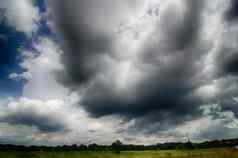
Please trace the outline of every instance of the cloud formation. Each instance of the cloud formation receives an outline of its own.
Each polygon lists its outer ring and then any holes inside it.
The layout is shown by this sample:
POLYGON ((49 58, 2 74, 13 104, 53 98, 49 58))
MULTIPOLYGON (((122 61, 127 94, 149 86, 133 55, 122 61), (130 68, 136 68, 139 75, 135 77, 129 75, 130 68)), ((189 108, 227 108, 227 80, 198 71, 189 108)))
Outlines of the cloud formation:
POLYGON ((45 132, 56 132, 65 130, 64 123, 63 125, 63 120, 59 120, 61 119, 56 116, 58 115, 62 115, 61 112, 57 113, 58 109, 62 106, 62 102, 55 100, 49 101, 45 103, 39 100, 31 100, 26 98, 22 98, 17 101, 12 100, 9 103, 6 107, 2 108, 2 115, 0 115, 0 122, 8 123, 10 124, 17 125, 21 125, 34 126, 39 130, 45 132), (52 113, 56 113, 53 116, 52 113))
POLYGON ((132 128, 149 133, 154 133, 172 128, 182 124, 203 117, 200 106, 220 103, 223 110, 237 110, 230 102, 236 95, 235 91, 228 88, 236 82, 237 63, 236 59, 237 49, 235 45, 235 37, 231 35, 235 32, 237 25, 229 26, 229 21, 235 19, 237 7, 235 0, 228 3, 217 1, 213 3, 203 1, 187 0, 159 2, 151 1, 121 1, 116 5, 106 0, 102 2, 80 0, 76 2, 58 2, 54 1, 50 4, 58 33, 65 52, 61 56, 65 69, 59 76, 63 84, 78 92, 81 96, 80 104, 94 117, 100 117, 110 115, 118 115, 128 120, 135 120, 132 128), (228 91, 221 91, 225 86, 228 91), (77 9, 79 5, 83 9, 77 9))
MULTIPOLYGON (((173 0, 163 4, 157 9, 151 10, 151 5, 141 1, 122 1, 115 5, 106 0, 99 3, 93 1, 61 2, 53 2, 52 7, 56 25, 65 49, 62 59, 66 69, 65 75, 62 79, 64 84, 82 93, 82 99, 80 103, 92 116, 97 117, 108 115, 119 115, 129 119, 138 118, 136 128, 145 128, 140 125, 160 123, 157 128, 166 129, 171 125, 176 125, 187 120, 194 119, 199 113, 198 109, 201 102, 199 97, 192 95, 197 86, 195 77, 200 70, 197 64, 203 59, 204 44, 201 38, 202 16, 204 5, 204 1, 190 1, 182 0, 176 3, 173 0), (137 36, 132 39, 132 44, 137 44, 133 40, 141 42, 132 52, 130 47, 120 47, 120 42, 125 38, 130 38, 125 35, 120 35, 129 30, 123 30, 118 34, 117 29, 121 26, 131 24, 130 18, 146 21, 148 17, 151 18, 151 11, 162 10, 154 17, 155 21, 152 26, 149 25, 144 28, 150 30, 149 32, 139 32, 137 36), (85 9, 76 9, 79 6, 85 9), (73 23, 69 22, 73 17, 73 23), (64 14, 59 11, 65 10, 64 14)), ((136 27, 128 32, 138 31, 136 27)), ((153 1, 149 1, 148 3, 153 3, 153 1)))
MULTIPOLYGON (((14 99, 4 104, 3 109, 0 113, 0 127, 6 127, 13 132, 17 126, 23 126, 30 134, 31 138, 25 140, 15 139, 26 144, 30 142, 40 142, 56 144, 88 143, 92 141, 103 144, 110 144, 112 140, 119 138, 127 143, 143 143, 147 144, 168 141, 182 141, 181 138, 188 133, 196 140, 201 140, 234 137, 237 131, 236 126, 238 115, 238 88, 237 84, 238 78, 237 42, 238 30, 236 1, 232 0, 227 1, 221 0, 211 1, 199 0, 122 0, 118 1, 104 0, 75 0, 61 1, 53 0, 47 2, 47 12, 44 17, 50 24, 52 31, 58 38, 40 36, 32 40, 31 47, 19 49, 21 62, 19 66, 25 70, 21 73, 13 73, 8 76, 17 82, 23 80, 27 81, 23 88, 23 93, 20 99, 14 99)), ((5 132, 5 141, 10 140, 10 136, 5 132)), ((18 131, 20 137, 23 131, 18 131)))
MULTIPOLYGON (((16 31, 22 32, 27 34, 29 36, 33 35, 31 34, 37 31, 38 27, 39 24, 38 24, 41 18, 39 10, 37 6, 35 6, 34 0, 27 0, 17 1, 17 2, 13 0, 2 0, 0 1, 0 5, 1 15, 5 18, 6 23, 16 29, 16 31)), ((3 20, 5 20, 4 19, 0 19, 3 20)))
POLYGON ((230 3, 229 9, 228 9, 225 17, 228 21, 232 21, 237 20, 238 14, 238 8, 237 10, 238 6, 238 2, 235 0, 231 0, 230 3))

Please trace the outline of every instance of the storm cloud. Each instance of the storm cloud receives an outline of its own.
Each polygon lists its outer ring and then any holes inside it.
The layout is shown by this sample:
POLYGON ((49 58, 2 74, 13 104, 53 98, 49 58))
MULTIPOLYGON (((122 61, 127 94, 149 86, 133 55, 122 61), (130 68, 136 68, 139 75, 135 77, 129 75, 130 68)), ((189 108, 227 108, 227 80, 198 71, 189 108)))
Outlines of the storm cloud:
POLYGON ((237 20, 238 14, 238 8, 237 10, 238 6, 238 2, 235 0, 231 0, 230 2, 230 6, 228 10, 227 11, 226 16, 225 16, 228 21, 232 21, 237 20))
POLYGON ((1 108, 0 119, 0 123, 7 123, 13 125, 23 125, 37 128, 39 131, 48 133, 55 132, 62 132, 67 130, 67 128, 64 122, 56 116, 52 115, 51 111, 55 111, 57 114, 62 115, 61 112, 59 112, 58 101, 50 101, 47 103, 45 103, 41 101, 28 99, 26 98, 21 98, 20 100, 14 101, 15 100, 10 101, 6 107, 1 108), (50 108, 50 106, 54 106, 54 109, 50 108), (57 110, 58 108, 58 113, 54 110, 57 110))
POLYGON ((224 139, 237 137, 238 109, 238 48, 237 44, 238 30, 238 4, 236 0, 217 0, 213 1, 201 0, 71 0, 64 1, 54 0, 25 0, 17 2, 13 0, 0 0, 1 27, 8 40, 2 38, 5 54, 11 61, 4 64, 3 72, 0 76, 0 113, 0 141, 7 144, 43 145, 84 144, 92 143, 109 144, 116 138, 127 144, 155 144, 159 142, 184 141, 184 136, 189 134, 192 141, 201 141, 211 139, 224 139))
MULTIPOLYGON (((127 120, 135 120, 132 128, 151 133, 168 129, 202 117, 201 106, 205 104, 222 103, 226 97, 231 99, 237 95, 229 90, 225 92, 217 91, 212 96, 206 95, 206 88, 214 86, 210 84, 216 81, 219 90, 227 80, 231 85, 235 80, 230 81, 227 77, 237 73, 237 48, 230 45, 233 39, 229 36, 226 17, 230 20, 236 18, 236 2, 230 1, 235 5, 229 5, 218 13, 222 0, 213 4, 202 0, 182 0, 176 1, 170 0, 165 2, 159 1, 159 5, 153 5, 156 1, 126 0, 112 2, 108 0, 99 1, 93 0, 70 1, 53 1, 49 2, 59 39, 64 49, 61 59, 65 69, 58 73, 59 80, 65 86, 70 88, 81 96, 79 104, 94 118, 110 115, 117 115, 127 120), (215 38, 210 25, 216 26, 217 31, 227 36, 220 40, 215 38), (229 56, 224 55, 227 49, 233 52, 229 56), (220 44, 223 40, 228 40, 224 43, 220 44), (220 26, 225 30, 219 30, 220 26), (154 6, 158 8, 150 8, 154 6)), ((235 110, 234 105, 228 110, 235 110)), ((235 32, 231 29, 230 33, 235 32)))

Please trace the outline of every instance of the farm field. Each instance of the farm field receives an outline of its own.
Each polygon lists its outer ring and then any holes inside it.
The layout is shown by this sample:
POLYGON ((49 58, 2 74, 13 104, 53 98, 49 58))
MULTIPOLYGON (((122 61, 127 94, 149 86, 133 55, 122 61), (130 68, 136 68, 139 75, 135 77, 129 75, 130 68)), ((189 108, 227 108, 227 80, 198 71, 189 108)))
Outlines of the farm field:
POLYGON ((238 158, 238 150, 229 148, 224 148, 220 149, 215 149, 193 150, 169 150, 139 151, 123 151, 119 154, 118 154, 108 151, 102 152, 104 151, 99 151, 79 152, 81 151, 51 152, 42 151, 34 152, 0 152, 0 158, 238 158))

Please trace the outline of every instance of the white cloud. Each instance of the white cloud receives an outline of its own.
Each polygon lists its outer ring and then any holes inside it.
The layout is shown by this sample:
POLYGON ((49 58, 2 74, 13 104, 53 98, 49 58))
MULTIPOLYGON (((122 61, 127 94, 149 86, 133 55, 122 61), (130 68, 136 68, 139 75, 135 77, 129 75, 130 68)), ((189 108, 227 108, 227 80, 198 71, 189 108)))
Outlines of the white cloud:
MULTIPOLYGON (((219 129, 230 129, 224 136, 231 136, 237 122, 233 112, 229 111, 222 111, 221 107, 215 105, 202 107, 204 117, 189 121, 173 129, 166 131, 159 136, 155 134, 147 135, 136 133, 128 133, 127 129, 133 125, 133 119, 128 123, 121 123, 122 119, 115 116, 109 116, 95 119, 90 117, 78 103, 80 97, 77 93, 72 93, 69 89, 58 83, 55 72, 64 69, 60 57, 62 51, 56 42, 47 37, 39 37, 32 45, 33 49, 19 49, 22 60, 20 66, 26 70, 22 73, 13 73, 9 74, 9 79, 15 80, 19 80, 23 79, 28 81, 23 88, 23 95, 19 99, 15 98, 9 100, 8 102, 4 101, 0 107, 0 118, 5 123, 0 123, 0 127, 4 128, 0 133, 0 139, 8 139, 12 138, 12 141, 19 142, 26 144, 29 143, 66 144, 95 142, 105 144, 109 144, 114 140, 119 138, 128 143, 148 144, 160 141, 176 141, 181 138, 176 135, 184 136, 188 132, 193 137, 207 138, 219 129), (54 134, 44 131, 45 128, 52 128, 57 127, 54 134), (47 125, 37 120, 43 118, 48 119, 47 125), (28 134, 28 138, 22 139, 24 134, 28 134), (23 121, 15 120, 20 117, 24 118, 23 121), (175 134, 169 136, 166 132, 175 134), (26 121, 34 116, 31 121, 26 121), (214 115, 219 117, 214 119, 214 115)), ((176 16, 180 17, 180 12, 184 11, 179 1, 171 0, 167 2, 159 2, 164 4, 159 6, 157 0, 149 0, 141 2, 142 7, 134 8, 131 18, 122 18, 120 25, 118 20, 112 16, 112 25, 118 26, 112 28, 113 35, 116 31, 115 48, 115 52, 120 60, 115 61, 110 58, 105 60, 108 64, 107 68, 112 69, 109 73, 98 77, 109 78, 110 82, 106 79, 107 84, 115 84, 116 89, 124 94, 129 89, 140 79, 142 75, 146 75, 146 71, 142 73, 137 70, 137 56, 141 55, 140 52, 145 42, 157 47, 158 41, 152 37, 148 38, 158 26, 163 25, 163 20, 167 20, 171 17, 165 17, 161 20, 161 16, 157 17, 158 11, 164 12, 171 3, 175 3, 181 9, 176 16), (133 75, 133 79, 129 78, 133 75)), ((214 80, 210 81, 215 72, 215 57, 220 50, 220 44, 223 40, 222 34, 223 24, 222 19, 224 10, 220 11, 221 8, 225 8, 223 0, 217 0, 216 3, 212 2, 208 5, 202 21, 204 26, 201 31, 204 39, 210 45, 207 56, 201 65, 201 73, 196 76, 199 81, 204 79, 204 83, 195 90, 195 95, 203 99, 210 99, 220 95, 221 91, 227 90, 220 87, 221 81, 214 80)), ((34 5, 32 0, 23 0, 19 1, 9 0, 0 0, 3 4, 1 8, 7 9, 5 14, 8 24, 29 35, 38 29, 38 23, 40 19, 38 8, 34 5)), ((108 30, 100 19, 94 18, 87 22, 91 24, 92 20, 96 20, 100 25, 92 25, 103 32, 108 30)), ((170 62, 170 57, 163 58, 159 56, 151 56, 156 58, 160 62, 170 62)), ((169 31, 174 29, 171 23, 170 29, 165 26, 169 31)), ((116 8, 120 13, 121 13, 122 8, 116 8)), ((162 38, 163 34, 158 36, 158 39, 162 38)), ((127 6, 125 10, 131 11, 127 6)), ((175 21, 168 21, 172 23, 175 21)))
POLYGON ((29 37, 33 32, 36 32, 39 26, 38 25, 38 24, 40 20, 40 15, 38 7, 34 5, 34 0, 22 0, 18 1, 14 0, 1 0, 0 3, 0 9, 3 9, 4 11, 4 15, 7 20, 7 24, 8 24, 13 27, 18 31, 26 33, 29 37))
POLYGON ((16 73, 13 73, 9 74, 8 78, 12 80, 16 80, 18 78, 18 74, 16 73))
POLYGON ((62 98, 67 95, 69 91, 64 87, 57 82, 56 72, 64 68, 63 67, 60 62, 60 56, 62 51, 56 43, 52 40, 46 37, 41 37, 33 44, 34 50, 28 50, 20 49, 21 56, 23 60, 19 65, 27 71, 17 75, 21 78, 27 79, 27 82, 23 88, 23 96, 30 98, 37 99, 46 99, 44 100, 62 98))
POLYGON ((207 85, 203 85, 197 89, 195 91, 195 95, 196 95, 204 99, 207 98, 212 98, 216 96, 217 96, 217 95, 220 91, 217 81, 213 81, 212 83, 207 85))
POLYGON ((2 112, 0 116, 0 121, 15 125, 25 125, 35 127, 40 130, 46 132, 58 131, 65 130, 64 123, 67 119, 65 116, 64 110, 61 110, 63 106, 63 102, 60 100, 49 100, 45 102, 40 100, 34 100, 26 98, 21 98, 19 99, 13 99, 9 100, 8 104, 5 106, 1 108, 2 112), (56 113, 53 116, 52 113, 56 113), (57 118, 59 117, 57 116, 63 116, 61 117, 57 118))
POLYGON ((13 73, 9 74, 8 78, 12 80, 18 81, 23 79, 24 80, 30 80, 32 77, 30 73, 28 72, 22 72, 24 73, 16 74, 18 73, 13 73))
MULTIPOLYGON (((60 56, 62 51, 58 45, 52 40, 47 37, 39 37, 39 39, 32 44, 34 50, 23 49, 19 49, 21 60, 20 66, 25 69, 25 72, 19 74, 15 73, 10 74, 8 78, 16 80, 24 79, 28 82, 23 86, 23 95, 19 99, 15 98, 12 98, 4 102, 0 107, 1 110, 0 115, 0 119, 2 122, 0 125, 9 128, 8 135, 15 135, 12 140, 21 144, 65 144, 82 143, 87 144, 90 142, 96 142, 104 144, 109 144, 120 136, 116 133, 119 127, 120 119, 114 118, 108 118, 94 119, 89 116, 78 104, 80 96, 59 84, 57 80, 55 72, 64 68, 62 67, 60 60, 60 56), (21 135, 24 131, 28 133, 29 139, 22 139, 21 135), (42 123, 40 120, 44 118, 50 123, 42 123), (25 128, 20 131, 17 127, 25 128), (47 132, 47 130, 55 132, 53 135, 52 132, 47 132)), ((2 131, 3 139, 6 133, 2 131)))
POLYGON ((86 144, 94 142, 105 144, 109 144, 120 136, 116 132, 119 127, 119 120, 115 118, 110 118, 110 117, 98 119, 94 119, 89 117, 81 108, 74 106, 74 105, 77 100, 77 96, 73 94, 61 100, 59 99, 43 101, 44 100, 31 99, 23 97, 16 99, 12 98, 8 100, 8 102, 0 106, 0 127, 4 127, 8 129, 0 131, 0 140, 4 142, 5 141, 16 143, 25 144, 51 144, 55 145, 62 144, 67 144, 82 143, 86 144), (22 138, 23 134, 27 134, 27 139, 26 137, 22 138))

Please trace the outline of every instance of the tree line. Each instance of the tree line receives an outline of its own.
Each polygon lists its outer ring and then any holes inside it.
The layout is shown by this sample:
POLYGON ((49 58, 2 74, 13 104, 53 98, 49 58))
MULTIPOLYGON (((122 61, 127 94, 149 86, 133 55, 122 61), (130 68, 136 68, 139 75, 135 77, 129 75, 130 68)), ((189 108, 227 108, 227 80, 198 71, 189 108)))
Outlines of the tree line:
POLYGON ((232 139, 207 141, 199 143, 193 143, 189 141, 184 143, 182 142, 173 142, 159 143, 152 145, 141 145, 127 144, 123 144, 121 141, 117 140, 110 145, 101 145, 94 143, 87 145, 82 145, 84 144, 78 145, 76 144, 72 145, 50 146, 33 146, 35 145, 29 146, 18 145, 6 144, 0 144, 0 151, 112 151, 118 153, 120 153, 120 151, 134 151, 155 150, 185 150, 202 149, 215 148, 219 148, 234 147, 238 145, 238 138, 236 139, 232 139))

